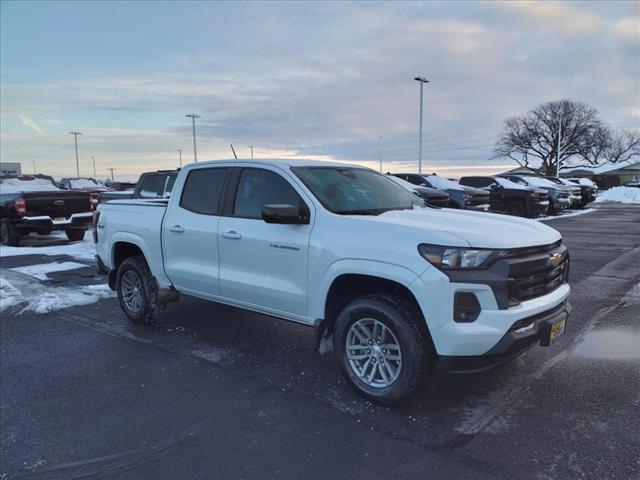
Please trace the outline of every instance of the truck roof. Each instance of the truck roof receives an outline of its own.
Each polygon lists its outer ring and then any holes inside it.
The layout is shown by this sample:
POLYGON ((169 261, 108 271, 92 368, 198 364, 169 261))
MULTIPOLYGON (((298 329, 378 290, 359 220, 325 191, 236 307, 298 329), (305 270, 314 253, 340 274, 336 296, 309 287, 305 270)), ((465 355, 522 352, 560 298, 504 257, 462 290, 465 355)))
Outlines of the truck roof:
POLYGON ((280 165, 284 165, 292 167, 322 166, 329 167, 345 167, 368 168, 362 166, 349 163, 320 160, 298 159, 228 159, 224 160, 212 160, 204 162, 198 162, 198 165, 209 164, 213 165, 221 163, 242 164, 271 165, 275 166, 280 165))

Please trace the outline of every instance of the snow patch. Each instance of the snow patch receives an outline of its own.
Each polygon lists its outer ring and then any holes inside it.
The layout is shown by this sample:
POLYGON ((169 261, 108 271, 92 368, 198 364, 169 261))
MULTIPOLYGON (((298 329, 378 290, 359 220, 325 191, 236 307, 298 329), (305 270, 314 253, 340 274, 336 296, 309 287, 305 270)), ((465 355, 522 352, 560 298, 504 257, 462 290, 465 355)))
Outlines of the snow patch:
POLYGON ((47 237, 27 237, 20 242, 25 246, 15 247, 0 245, 0 257, 6 257, 37 254, 50 256, 61 255, 67 255, 79 260, 87 260, 94 261, 95 251, 95 244, 89 240, 85 240, 71 243, 66 241, 66 236, 63 244, 37 246, 38 243, 53 243, 62 241, 62 238, 53 234, 47 237))
POLYGON ((40 264, 11 268, 10 270, 37 278, 40 280, 47 280, 48 278, 47 274, 52 272, 73 270, 86 267, 86 265, 74 262, 54 262, 52 263, 40 264))
POLYGON ((588 209, 575 211, 567 211, 563 213, 553 216, 548 216, 536 218, 537 221, 545 221, 557 219, 561 218, 565 218, 583 215, 589 213, 596 211, 593 207, 588 209))
POLYGON ((620 186, 614 187, 600 193, 595 202, 615 202, 629 204, 640 204, 640 188, 620 186))
POLYGON ((33 278, 18 272, 2 269, 0 279, 0 313, 11 307, 19 308, 17 314, 32 312, 41 314, 73 306, 88 305, 103 299, 115 297, 115 293, 105 284, 66 287, 52 286, 33 281, 33 278))

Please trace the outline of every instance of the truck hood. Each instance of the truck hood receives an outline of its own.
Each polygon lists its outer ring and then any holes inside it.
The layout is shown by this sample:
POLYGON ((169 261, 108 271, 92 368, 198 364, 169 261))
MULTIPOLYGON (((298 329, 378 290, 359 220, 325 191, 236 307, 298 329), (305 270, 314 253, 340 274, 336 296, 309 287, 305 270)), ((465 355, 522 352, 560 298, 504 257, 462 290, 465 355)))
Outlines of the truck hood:
POLYGON ((422 208, 411 210, 397 210, 386 212, 377 216, 360 216, 361 220, 389 224, 389 229, 394 225, 401 225, 424 231, 424 242, 428 244, 430 236, 429 232, 444 232, 460 240, 459 245, 452 246, 467 246, 481 248, 510 249, 552 244, 561 238, 560 232, 540 222, 512 216, 460 210, 422 208))

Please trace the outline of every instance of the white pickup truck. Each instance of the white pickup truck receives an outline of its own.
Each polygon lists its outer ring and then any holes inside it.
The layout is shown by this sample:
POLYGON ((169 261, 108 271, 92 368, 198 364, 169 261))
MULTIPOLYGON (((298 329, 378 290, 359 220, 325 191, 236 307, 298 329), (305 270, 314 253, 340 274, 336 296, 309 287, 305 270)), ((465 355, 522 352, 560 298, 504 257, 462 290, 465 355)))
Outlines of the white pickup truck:
POLYGON ((347 382, 368 399, 387 405, 402 402, 432 377, 437 363, 452 372, 484 371, 512 358, 536 344, 550 345, 562 334, 570 312, 568 276, 570 258, 558 232, 542 223, 510 216, 428 207, 422 200, 371 169, 345 164, 292 160, 252 161, 213 161, 188 165, 179 172, 170 200, 117 200, 99 205, 94 221, 98 269, 109 276, 109 285, 117 291, 121 308, 131 321, 144 324, 154 322, 165 304, 186 294, 312 326, 316 348, 331 338, 338 365, 347 382))

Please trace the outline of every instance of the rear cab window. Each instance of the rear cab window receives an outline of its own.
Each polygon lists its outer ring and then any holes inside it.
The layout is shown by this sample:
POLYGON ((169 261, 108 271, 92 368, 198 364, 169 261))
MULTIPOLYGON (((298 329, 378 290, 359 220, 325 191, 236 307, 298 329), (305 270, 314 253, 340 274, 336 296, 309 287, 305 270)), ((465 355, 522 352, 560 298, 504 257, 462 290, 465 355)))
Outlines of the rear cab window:
POLYGON ((179 206, 194 213, 209 215, 220 215, 221 210, 222 196, 225 181, 229 168, 216 167, 214 168, 194 169, 189 173, 184 185, 182 194, 179 206))

